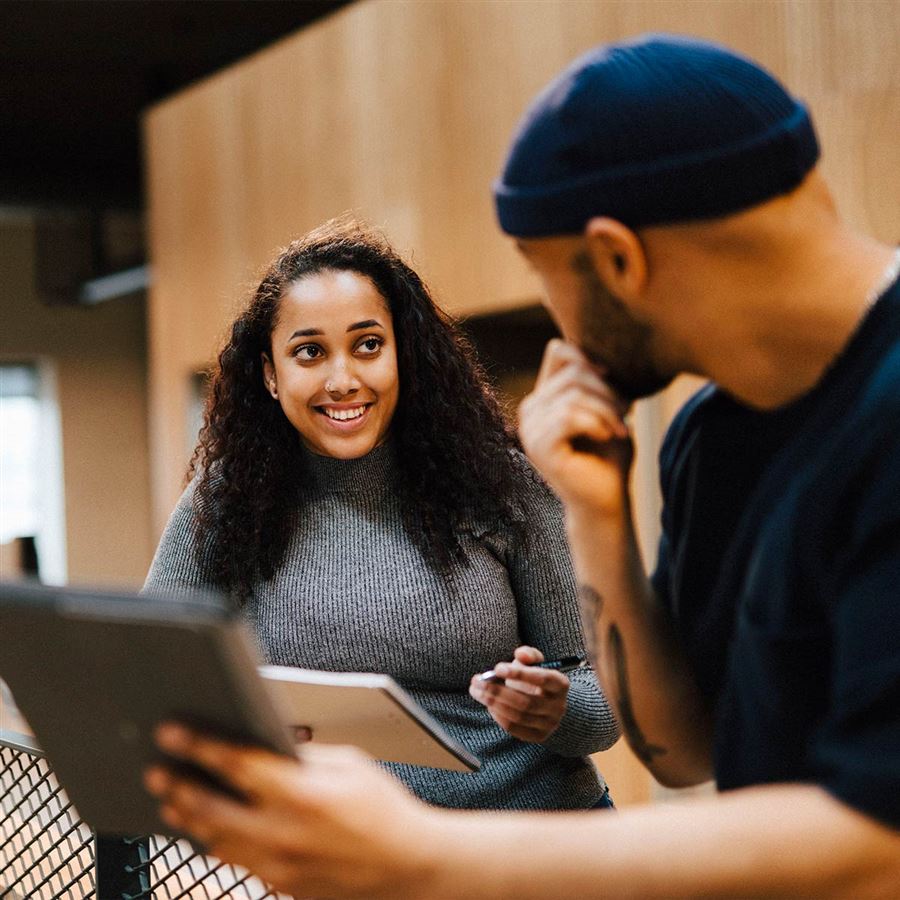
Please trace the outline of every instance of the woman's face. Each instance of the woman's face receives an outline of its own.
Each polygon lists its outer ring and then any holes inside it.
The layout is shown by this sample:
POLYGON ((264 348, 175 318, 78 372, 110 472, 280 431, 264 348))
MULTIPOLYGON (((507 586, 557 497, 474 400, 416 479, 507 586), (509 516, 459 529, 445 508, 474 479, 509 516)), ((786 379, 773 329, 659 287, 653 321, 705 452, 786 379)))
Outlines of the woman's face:
POLYGON ((321 455, 346 459, 364 456, 385 440, 398 402, 399 384, 394 330, 387 302, 370 279, 354 271, 325 271, 296 280, 282 297, 271 339, 272 356, 262 355, 266 388, 279 404, 308 449, 321 455))

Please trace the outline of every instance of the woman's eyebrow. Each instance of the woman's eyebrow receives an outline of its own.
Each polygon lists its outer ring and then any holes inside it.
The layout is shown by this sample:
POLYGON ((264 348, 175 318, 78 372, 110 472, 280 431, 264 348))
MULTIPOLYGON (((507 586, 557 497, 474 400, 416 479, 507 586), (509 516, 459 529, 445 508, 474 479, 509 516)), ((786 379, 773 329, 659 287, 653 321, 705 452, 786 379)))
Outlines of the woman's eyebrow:
POLYGON ((308 328, 306 329, 301 329, 294 332, 288 339, 289 341, 296 337, 309 336, 321 335, 325 332, 316 328, 308 328))
MULTIPOLYGON (((348 333, 353 331, 373 327, 384 328, 376 319, 369 319, 360 322, 354 323, 348 326, 346 330, 348 333)), ((322 335, 325 333, 320 329, 314 328, 309 328, 305 329, 299 329, 292 333, 288 339, 288 341, 298 337, 322 335)))
POLYGON ((346 330, 348 333, 355 330, 359 330, 372 327, 377 327, 381 328, 383 327, 376 319, 368 319, 348 326, 346 330))

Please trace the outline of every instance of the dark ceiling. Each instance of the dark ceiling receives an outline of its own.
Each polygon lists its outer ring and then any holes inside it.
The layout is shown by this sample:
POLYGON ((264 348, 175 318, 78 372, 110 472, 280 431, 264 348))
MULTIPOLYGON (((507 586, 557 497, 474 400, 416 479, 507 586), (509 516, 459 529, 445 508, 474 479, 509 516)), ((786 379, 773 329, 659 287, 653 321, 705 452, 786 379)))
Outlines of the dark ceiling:
POLYGON ((137 209, 142 205, 139 116, 148 105, 347 4, 350 0, 149 0, 69 0, 0 0, 0 205, 137 209))

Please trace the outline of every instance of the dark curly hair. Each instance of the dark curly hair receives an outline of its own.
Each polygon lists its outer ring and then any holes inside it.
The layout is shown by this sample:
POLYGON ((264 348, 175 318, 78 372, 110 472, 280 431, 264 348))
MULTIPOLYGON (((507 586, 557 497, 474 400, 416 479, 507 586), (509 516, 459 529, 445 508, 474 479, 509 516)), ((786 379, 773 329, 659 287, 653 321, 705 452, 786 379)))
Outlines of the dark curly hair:
POLYGON ((456 326, 435 304, 423 282, 378 232, 349 218, 329 222, 288 246, 270 265, 246 308, 235 320, 213 376, 198 444, 190 464, 187 478, 198 477, 194 495, 198 553, 202 553, 220 587, 242 603, 252 595, 254 582, 271 578, 284 557, 291 528, 292 512, 303 504, 303 468, 300 437, 263 385, 262 353, 271 354, 271 334, 276 324, 281 298, 294 282, 323 271, 352 271, 370 279, 387 302, 392 317, 397 349, 400 398, 388 433, 402 478, 398 480, 406 531, 436 570, 446 573, 452 564, 467 562, 459 535, 466 523, 477 522, 488 531, 508 528, 519 540, 525 540, 525 523, 516 495, 523 468, 515 436, 476 361, 473 350, 456 326))

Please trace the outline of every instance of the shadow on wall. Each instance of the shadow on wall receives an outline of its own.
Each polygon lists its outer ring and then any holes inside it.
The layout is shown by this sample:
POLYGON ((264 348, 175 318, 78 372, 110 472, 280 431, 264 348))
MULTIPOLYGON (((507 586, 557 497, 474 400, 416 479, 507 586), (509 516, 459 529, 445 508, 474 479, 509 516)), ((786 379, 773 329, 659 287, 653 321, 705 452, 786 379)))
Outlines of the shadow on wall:
POLYGON ((491 382, 500 395, 511 417, 515 418, 515 407, 531 389, 537 376, 545 346, 550 339, 558 336, 558 330, 543 307, 537 304, 505 312, 468 318, 461 322, 462 330, 471 342, 491 382))

